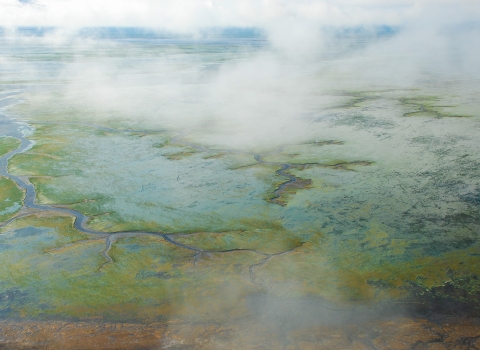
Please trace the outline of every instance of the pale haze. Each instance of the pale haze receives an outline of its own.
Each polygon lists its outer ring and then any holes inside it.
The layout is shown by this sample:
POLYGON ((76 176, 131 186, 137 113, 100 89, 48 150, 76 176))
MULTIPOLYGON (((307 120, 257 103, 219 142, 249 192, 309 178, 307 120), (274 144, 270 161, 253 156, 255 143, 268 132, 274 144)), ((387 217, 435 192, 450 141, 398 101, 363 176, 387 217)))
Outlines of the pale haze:
MULTIPOLYGON (((13 43, 34 40, 17 31, 19 27, 43 26, 54 28, 36 41, 46 47, 57 48, 67 43, 77 47, 73 62, 62 68, 58 77, 68 82, 65 97, 70 104, 86 105, 99 110, 116 110, 120 114, 174 127, 195 126, 205 122, 214 122, 223 130, 231 130, 231 134, 219 136, 210 135, 210 141, 223 145, 240 146, 310 139, 310 120, 319 117, 318 110, 324 110, 339 101, 331 98, 331 92, 347 89, 393 88, 410 88, 429 78, 441 81, 478 79, 480 75, 480 26, 475 20, 480 17, 480 3, 476 1, 211 1, 53 1, 34 1, 0 0, 0 23, 5 29, 5 37, 13 43), (144 60, 141 66, 126 67, 107 59, 108 45, 118 45, 107 40, 87 39, 77 34, 85 27, 143 27, 161 33, 172 33, 196 39, 204 38, 217 28, 254 28, 265 39, 265 47, 220 65, 207 74, 202 65, 193 64, 188 70, 171 70, 171 59, 144 60), (81 53, 87 47, 97 52, 97 60, 85 60, 81 53), (359 36, 365 37, 360 44, 352 45, 359 36), (137 74, 140 67, 143 73, 137 74)), ((37 68, 25 61, 19 70, 35 75, 37 68)), ((19 62, 4 57, 1 63, 6 67, 17 67, 19 62)))
POLYGON ((288 1, 272 0, 256 1, 252 0, 200 1, 191 0, 169 1, 141 0, 137 1, 49 0, 1 0, 0 5, 0 25, 5 26, 48 26, 71 27, 94 26, 143 26, 182 30, 190 30, 207 26, 263 26, 276 25, 279 20, 294 19, 300 21, 312 21, 326 25, 362 25, 377 24, 400 25, 419 18, 427 19, 433 17, 446 21, 477 20, 480 9, 479 1, 471 0, 399 0, 395 1, 365 0, 321 1, 288 1))

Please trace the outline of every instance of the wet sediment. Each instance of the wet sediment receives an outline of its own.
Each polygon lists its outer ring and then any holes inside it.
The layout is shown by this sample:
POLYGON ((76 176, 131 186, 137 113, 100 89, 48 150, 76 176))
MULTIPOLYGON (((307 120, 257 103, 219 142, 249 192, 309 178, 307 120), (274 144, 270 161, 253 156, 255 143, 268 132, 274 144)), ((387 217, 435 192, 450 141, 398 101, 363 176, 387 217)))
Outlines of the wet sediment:
POLYGON ((232 324, 228 322, 221 324, 202 324, 175 322, 157 323, 149 325, 122 323, 80 322, 0 322, 0 348, 5 349, 119 349, 196 349, 200 350, 221 349, 280 349, 285 350, 330 349, 432 349, 480 349, 480 319, 466 319, 455 317, 445 317, 441 319, 415 319, 404 317, 399 317, 359 323, 348 323, 340 325, 319 325, 299 329, 283 330, 256 323, 232 324))

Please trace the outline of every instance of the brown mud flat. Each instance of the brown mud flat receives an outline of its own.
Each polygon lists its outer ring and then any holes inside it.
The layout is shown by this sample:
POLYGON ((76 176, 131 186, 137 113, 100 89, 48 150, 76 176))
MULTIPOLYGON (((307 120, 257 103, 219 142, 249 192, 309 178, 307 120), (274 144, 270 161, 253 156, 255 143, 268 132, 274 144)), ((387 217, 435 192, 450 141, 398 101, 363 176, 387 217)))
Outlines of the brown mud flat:
POLYGON ((275 191, 276 197, 272 198, 270 202, 281 205, 282 206, 286 206, 288 202, 288 197, 295 194, 298 190, 310 188, 312 184, 312 180, 308 179, 296 178, 296 181, 292 182, 288 182, 284 184, 282 188, 275 191))
POLYGON ((480 318, 445 317, 435 320, 404 318, 394 318, 360 323, 329 326, 315 326, 282 332, 274 331, 264 324, 231 325, 225 324, 193 324, 169 322, 146 325, 137 324, 80 322, 14 322, 6 321, 0 322, 0 349, 154 349, 199 350, 216 349, 280 349, 287 350, 332 349, 480 349, 480 318))

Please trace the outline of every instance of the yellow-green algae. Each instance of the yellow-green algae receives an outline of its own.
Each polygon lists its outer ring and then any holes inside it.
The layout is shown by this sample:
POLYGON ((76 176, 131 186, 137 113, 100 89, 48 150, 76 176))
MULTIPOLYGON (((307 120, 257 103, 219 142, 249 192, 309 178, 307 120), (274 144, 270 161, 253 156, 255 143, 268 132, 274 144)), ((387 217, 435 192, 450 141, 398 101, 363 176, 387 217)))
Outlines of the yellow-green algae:
POLYGON ((274 223, 270 223, 270 229, 258 229, 250 231, 244 231, 220 233, 213 233, 203 232, 185 235, 176 235, 175 240, 186 245, 193 246, 209 251, 249 250, 255 250, 262 253, 271 254, 279 253, 290 250, 302 244, 300 237, 289 237, 288 232, 285 232, 284 228, 279 225, 275 229, 274 223))
POLYGON ((459 105, 452 104, 452 99, 446 100, 436 96, 417 96, 412 98, 402 98, 398 101, 403 105, 414 109, 412 111, 406 112, 403 116, 410 117, 426 117, 443 118, 448 117, 452 118, 471 117, 475 114, 476 110, 463 103, 459 105))
MULTIPOLYGON (((0 223, 14 217, 16 213, 20 210, 23 205, 24 192, 18 187, 14 181, 4 177, 0 177, 0 223)), ((21 142, 17 138, 9 137, 0 137, 0 157, 18 148, 21 142)))
POLYGON ((19 188, 15 182, 7 178, 0 177, 0 223, 14 217, 17 212, 21 209, 23 205, 24 191, 19 188))
MULTIPOLYGON (((2 249, 1 262, 2 293, 18 296, 1 312, 34 317, 70 317, 76 319, 139 320, 148 322, 181 318, 195 320, 216 320, 226 317, 241 317, 248 311, 245 302, 246 296, 265 290, 278 297, 320 296, 343 305, 360 301, 365 302, 393 297, 401 300, 408 295, 410 282, 429 290, 478 274, 478 246, 463 250, 457 250, 434 257, 420 257, 404 262, 388 262, 389 255, 401 254, 406 242, 391 241, 381 225, 373 226, 361 241, 347 240, 339 245, 321 233, 314 234, 300 246, 297 242, 264 244, 274 237, 275 229, 269 233, 261 232, 219 234, 209 237, 208 232, 176 238, 186 243, 195 243, 194 237, 203 249, 251 249, 259 245, 274 254, 265 261, 265 256, 250 250, 209 253, 196 258, 196 253, 164 241, 161 237, 148 235, 112 237, 112 245, 108 253, 112 261, 107 263, 101 253, 105 248, 105 237, 81 234, 72 228, 72 217, 51 215, 33 215, 19 219, 1 230, 2 249), (355 254, 359 244, 363 246, 362 254, 355 254), (284 254, 277 254, 288 247, 284 254)), ((475 291, 476 285, 472 283, 466 295, 475 291)))
POLYGON ((21 142, 17 138, 11 137, 0 137, 0 156, 7 154, 7 153, 16 149, 20 146, 21 142))
MULTIPOLYGON (((400 255, 411 242, 399 240, 387 240, 388 234, 374 227, 366 236, 364 240, 346 240, 339 245, 329 243, 325 237, 317 241, 311 240, 291 254, 272 258, 256 271, 257 276, 272 293, 281 296, 318 295, 343 304, 354 301, 369 302, 373 300, 379 301, 383 298, 395 298, 408 300, 410 283, 416 283, 427 291, 435 287, 440 287, 450 282, 473 276, 478 276, 480 269, 478 263, 478 245, 465 250, 456 250, 436 256, 423 256, 420 252, 417 257, 407 261, 399 261, 394 257, 400 255), (364 245, 359 252, 358 245, 364 245)), ((469 294, 476 293, 475 285, 469 287, 457 283, 456 288, 469 294)))
POLYGON ((98 317, 117 319, 159 320, 182 316, 194 319, 214 318, 233 307, 238 312, 242 312, 244 306, 235 306, 238 298, 256 290, 249 278, 249 264, 258 263, 263 257, 248 251, 242 252, 210 254, 195 262, 194 252, 175 246, 159 237, 143 235, 139 236, 116 237, 108 253, 113 262, 106 264, 100 252, 105 248, 105 237, 89 236, 76 232, 72 227, 72 217, 32 216, 19 219, 1 230, 2 246, 9 245, 2 254, 1 287, 7 294, 15 292, 26 297, 10 304, 10 311, 30 317, 56 315, 85 319, 98 317))

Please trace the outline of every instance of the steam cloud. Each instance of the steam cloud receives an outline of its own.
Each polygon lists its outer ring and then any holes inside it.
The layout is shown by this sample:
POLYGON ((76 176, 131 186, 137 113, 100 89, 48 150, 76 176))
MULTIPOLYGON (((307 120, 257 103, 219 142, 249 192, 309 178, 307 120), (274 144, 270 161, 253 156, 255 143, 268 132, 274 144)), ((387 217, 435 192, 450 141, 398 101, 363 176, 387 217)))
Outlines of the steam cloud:
MULTIPOLYGON (((134 2, 40 0, 34 1, 0 0, 0 22, 5 28, 5 40, 21 42, 36 40, 48 50, 58 50, 64 45, 72 45, 76 57, 61 69, 58 78, 66 83, 65 103, 79 107, 88 105, 92 113, 108 111, 158 125, 177 127, 211 125, 209 143, 238 147, 275 145, 281 142, 308 139, 311 135, 309 123, 339 101, 330 92, 352 89, 368 89, 409 88, 431 79, 441 82, 471 80, 480 78, 480 26, 475 20, 480 16, 480 4, 476 1, 418 1, 400 0, 387 3, 373 0, 353 1, 226 1, 222 2, 185 0, 172 2, 143 0, 134 2), (167 31, 189 36, 192 40, 205 38, 205 27, 256 27, 265 34, 266 44, 261 49, 239 52, 240 59, 230 59, 209 71, 198 59, 176 65, 172 63, 173 51, 142 61, 141 66, 134 64, 135 50, 104 39, 85 38, 81 33, 84 26, 142 26, 158 32, 167 31), (15 28, 26 25, 56 26, 41 38, 26 37, 15 28), (122 62, 111 58, 110 53, 117 49, 123 50, 126 58, 122 62), (85 51, 95 52, 95 59, 85 59, 85 51)), ((32 76, 39 75, 34 66, 26 63, 20 69, 32 76)), ((2 67, 14 67, 17 63, 5 55, 1 60, 2 67)))

